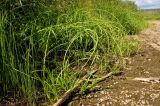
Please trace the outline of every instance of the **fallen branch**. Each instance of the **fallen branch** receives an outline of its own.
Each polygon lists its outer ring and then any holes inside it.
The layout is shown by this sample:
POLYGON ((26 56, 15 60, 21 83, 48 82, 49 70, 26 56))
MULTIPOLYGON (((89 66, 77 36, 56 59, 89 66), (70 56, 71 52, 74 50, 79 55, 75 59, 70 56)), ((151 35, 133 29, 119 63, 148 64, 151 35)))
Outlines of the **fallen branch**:
POLYGON ((113 75, 118 73, 112 72, 111 72, 106 75, 100 78, 94 79, 94 81, 95 79, 97 83, 103 81, 107 78, 108 78, 113 75))
POLYGON ((87 80, 90 82, 96 81, 97 83, 103 81, 108 78, 112 76, 113 75, 117 75, 123 73, 120 71, 116 72, 111 72, 106 75, 99 78, 94 78, 96 79, 87 80))
POLYGON ((148 78, 134 78, 133 80, 145 82, 151 82, 160 83, 160 78, 152 77, 148 78))
POLYGON ((97 70, 95 70, 90 73, 84 76, 82 79, 77 82, 77 85, 76 83, 74 87, 70 89, 66 92, 65 93, 55 104, 52 105, 55 106, 61 106, 68 98, 73 92, 79 89, 80 85, 84 83, 85 80, 97 72, 97 70))

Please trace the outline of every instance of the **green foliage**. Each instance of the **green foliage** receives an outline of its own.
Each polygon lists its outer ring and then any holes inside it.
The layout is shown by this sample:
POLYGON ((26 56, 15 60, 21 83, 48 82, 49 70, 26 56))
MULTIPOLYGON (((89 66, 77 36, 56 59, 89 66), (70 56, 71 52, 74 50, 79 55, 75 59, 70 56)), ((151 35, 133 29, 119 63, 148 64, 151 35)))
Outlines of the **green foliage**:
POLYGON ((107 0, 101 0, 103 1, 102 5, 100 2, 97 6, 97 3, 95 3, 96 5, 95 7, 99 9, 101 9, 107 11, 107 14, 102 14, 105 15, 110 19, 110 20, 115 21, 115 20, 119 22, 125 29, 125 32, 128 34, 133 34, 137 33, 141 30, 147 26, 143 18, 140 13, 137 9, 137 7, 133 2, 129 1, 123 2, 119 0, 111 0, 107 2, 105 1, 107 0))
MULTIPOLYGON (((83 67, 88 65, 90 69, 94 63, 110 61, 107 56, 119 56, 130 55, 134 49, 136 50, 137 45, 131 42, 127 42, 125 38, 126 34, 133 34, 138 32, 145 27, 145 23, 137 10, 135 5, 130 2, 126 2, 118 0, 70 0, 61 0, 57 1, 53 0, 47 1, 49 0, 18 0, 20 1, 12 0, 1 0, 0 3, 0 70, 0 85, 3 85, 3 92, 12 89, 19 90, 24 97, 28 100, 28 103, 33 104, 37 99, 37 93, 39 88, 43 88, 44 98, 57 100, 64 92, 73 87, 78 77, 76 74, 71 71, 72 65, 81 68, 79 63, 83 63, 83 67), (85 8, 87 4, 89 8, 85 8)), ((82 92, 87 89, 87 81, 81 88, 82 92)))
POLYGON ((148 10, 144 11, 141 12, 146 20, 160 20, 160 10, 152 10, 148 11, 150 10, 146 11, 148 10))
POLYGON ((71 72, 67 69, 69 69, 69 63, 65 62, 63 66, 62 67, 61 72, 57 74, 54 73, 55 70, 54 69, 51 73, 48 69, 47 73, 47 77, 43 77, 42 80, 40 77, 40 81, 41 81, 43 86, 44 92, 48 99, 53 100, 58 99, 58 97, 62 95, 63 92, 68 90, 72 88, 74 85, 77 79, 77 77, 76 73, 71 72))

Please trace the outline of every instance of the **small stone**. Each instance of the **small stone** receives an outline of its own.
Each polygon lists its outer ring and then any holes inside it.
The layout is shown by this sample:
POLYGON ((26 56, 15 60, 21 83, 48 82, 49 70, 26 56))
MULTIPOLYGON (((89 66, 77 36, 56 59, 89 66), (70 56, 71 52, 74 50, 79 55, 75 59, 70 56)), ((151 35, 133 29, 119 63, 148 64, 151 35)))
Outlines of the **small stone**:
POLYGON ((103 91, 99 92, 102 94, 105 94, 105 92, 103 91))
POLYGON ((102 106, 105 106, 105 104, 102 104, 102 106))
POLYGON ((96 103, 96 106, 100 106, 99 102, 97 105, 96 103))
POLYGON ((146 60, 151 61, 151 59, 149 58, 146 60))

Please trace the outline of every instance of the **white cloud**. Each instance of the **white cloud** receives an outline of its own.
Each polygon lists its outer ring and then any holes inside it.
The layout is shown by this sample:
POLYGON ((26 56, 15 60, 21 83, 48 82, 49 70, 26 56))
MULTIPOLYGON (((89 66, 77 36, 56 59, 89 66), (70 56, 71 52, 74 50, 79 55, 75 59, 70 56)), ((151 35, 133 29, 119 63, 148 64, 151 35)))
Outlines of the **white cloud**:
POLYGON ((149 7, 150 6, 154 7, 155 5, 157 8, 157 5, 160 9, 160 0, 132 0, 135 1, 136 4, 141 8, 149 7))
POLYGON ((159 3, 160 1, 160 0, 133 0, 139 5, 151 5, 157 3, 159 3))

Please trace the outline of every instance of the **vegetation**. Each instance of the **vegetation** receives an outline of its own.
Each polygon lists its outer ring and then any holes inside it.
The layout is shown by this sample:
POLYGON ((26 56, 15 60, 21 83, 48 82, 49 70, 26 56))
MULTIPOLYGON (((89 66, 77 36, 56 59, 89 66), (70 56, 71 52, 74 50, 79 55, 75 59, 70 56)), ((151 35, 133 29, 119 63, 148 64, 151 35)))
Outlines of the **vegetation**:
MULTIPOLYGON (((19 96, 26 98, 27 102, 32 105, 38 100, 40 91, 44 95, 43 98, 47 98, 47 100, 54 101, 58 99, 64 92, 73 87, 76 82, 80 78, 79 71, 88 70, 88 72, 94 68, 97 68, 102 71, 114 71, 119 67, 112 67, 109 62, 113 59, 132 54, 137 48, 137 43, 126 40, 126 35, 137 33, 145 27, 145 23, 137 8, 133 3, 128 1, 114 0, 49 0, 11 0, 1 0, 0 3, 0 84, 3 90, 3 95, 5 95, 7 91, 11 90, 15 92, 19 92, 19 96)), ((87 82, 80 88, 83 92, 87 87, 87 82)))
POLYGON ((145 19, 148 20, 160 20, 160 9, 157 9, 153 10, 146 10, 142 11, 142 13, 145 19))

